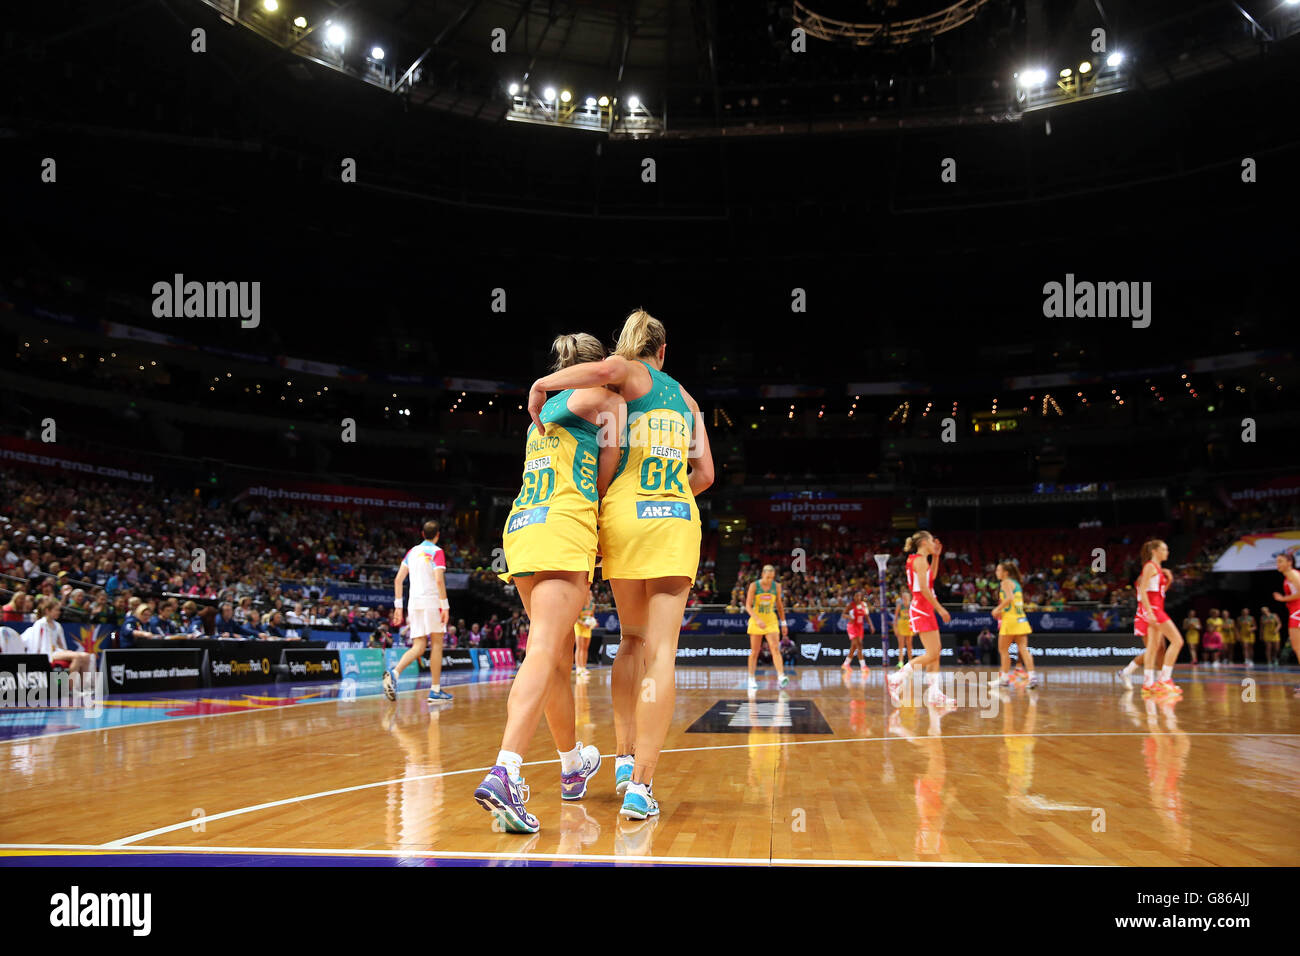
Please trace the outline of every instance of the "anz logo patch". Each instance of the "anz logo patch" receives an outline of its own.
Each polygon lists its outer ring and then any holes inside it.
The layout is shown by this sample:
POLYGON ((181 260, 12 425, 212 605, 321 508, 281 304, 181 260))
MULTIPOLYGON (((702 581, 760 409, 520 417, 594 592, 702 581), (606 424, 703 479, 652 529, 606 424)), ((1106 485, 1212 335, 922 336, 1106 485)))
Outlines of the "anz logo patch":
POLYGON ((527 509, 518 513, 511 518, 506 529, 506 533, 511 533, 525 527, 546 521, 549 506, 527 509))
POLYGON ((686 502, 665 502, 644 501, 636 503, 637 519, 656 518, 681 518, 689 521, 691 517, 690 505, 686 502))

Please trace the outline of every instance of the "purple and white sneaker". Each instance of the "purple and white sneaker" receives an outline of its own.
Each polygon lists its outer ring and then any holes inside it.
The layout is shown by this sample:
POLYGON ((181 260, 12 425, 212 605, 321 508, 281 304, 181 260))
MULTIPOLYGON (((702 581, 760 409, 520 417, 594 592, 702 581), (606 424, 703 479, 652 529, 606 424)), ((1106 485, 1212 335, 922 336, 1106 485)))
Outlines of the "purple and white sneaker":
POLYGON ((570 773, 562 774, 561 781, 561 797, 565 800, 577 800, 585 796, 589 779, 595 775, 601 764, 601 756, 597 747, 593 745, 587 745, 580 748, 580 753, 583 762, 579 768, 570 773))
POLYGON ((503 766, 497 765, 492 768, 474 793, 475 800, 492 815, 503 831, 517 833, 536 833, 541 827, 536 817, 529 813, 524 806, 530 795, 529 789, 522 779, 517 783, 510 780, 507 769, 503 766))

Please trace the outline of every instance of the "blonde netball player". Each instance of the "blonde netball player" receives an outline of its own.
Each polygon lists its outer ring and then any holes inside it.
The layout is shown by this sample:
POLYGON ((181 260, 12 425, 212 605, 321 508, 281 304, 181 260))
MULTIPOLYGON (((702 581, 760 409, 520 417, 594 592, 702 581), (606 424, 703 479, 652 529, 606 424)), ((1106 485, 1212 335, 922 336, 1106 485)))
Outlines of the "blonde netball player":
POLYGON ((748 690, 757 692, 756 665, 765 637, 772 652, 773 664, 777 672, 780 687, 785 689, 790 679, 785 675, 777 637, 778 629, 782 638, 788 634, 783 603, 781 583, 775 581, 775 567, 765 564, 759 580, 750 583, 746 595, 744 609, 749 618, 748 633, 750 644, 748 663, 748 690))
MULTIPOLYGON (((1300 661, 1300 572, 1295 565, 1295 556, 1293 552, 1282 552, 1275 557, 1275 566, 1283 577, 1283 592, 1273 592, 1273 599, 1286 606, 1286 623, 1291 648, 1296 657, 1300 661)), ((1294 691, 1300 694, 1300 685, 1294 691)))
POLYGON ((1169 555, 1168 544, 1158 539, 1150 539, 1141 548, 1143 566, 1138 585, 1139 609, 1148 622, 1148 635, 1144 676, 1143 695, 1170 698, 1182 697, 1182 692, 1172 680, 1173 667, 1184 643, 1176 625, 1164 609, 1165 592, 1172 575, 1166 576, 1162 565, 1169 555), (1157 682, 1156 663, 1158 650, 1164 650, 1164 655, 1157 682))
POLYGON ((992 613, 999 623, 1000 683, 1004 686, 1010 686, 1010 647, 1013 642, 1017 645, 1020 661, 1028 672, 1028 688, 1038 687, 1038 678, 1027 640, 1032 630, 1023 607, 1023 591, 1018 567, 1014 562, 1004 561, 997 564, 994 572, 1000 583, 1001 601, 992 613))
MULTIPOLYGON (((506 520, 503 539, 508 579, 515 584, 530 621, 528 652, 515 676, 508 700, 506 726, 495 764, 474 793, 475 799, 508 832, 536 833, 541 824, 524 806, 531 794, 521 774, 523 755, 544 710, 561 759, 561 796, 565 799, 580 799, 600 764, 599 750, 575 740, 573 698, 569 688, 574 623, 587 599, 597 553, 597 515, 600 498, 620 461, 617 444, 598 442, 599 423, 622 416, 623 398, 606 388, 566 388, 531 411, 535 422, 528 432, 521 489, 506 520)), ((603 357, 605 349, 589 334, 561 336, 555 340, 556 368, 603 357)))
POLYGON ((612 356, 602 362, 575 366, 534 382, 529 399, 530 414, 536 414, 550 388, 615 387, 626 401, 625 452, 600 508, 600 550, 604 577, 610 581, 619 616, 642 630, 636 635, 624 628, 618 657, 632 649, 631 669, 645 668, 641 680, 622 680, 613 701, 615 709, 635 707, 635 759, 620 814, 627 819, 644 819, 660 812, 652 791, 654 772, 672 717, 675 699, 673 670, 683 611, 698 568, 701 528, 695 497, 713 483, 713 465, 706 429, 697 403, 678 382, 662 372, 667 345, 664 325, 641 309, 627 317, 612 356))
POLYGON ((952 617, 938 600, 933 590, 938 558, 942 553, 941 543, 928 531, 922 530, 909 537, 905 543, 907 579, 911 598, 909 610, 911 629, 919 635, 925 653, 918 659, 909 660, 907 664, 887 677, 887 686, 891 699, 896 705, 901 703, 901 689, 917 667, 926 675, 927 688, 924 703, 942 707, 955 706, 955 700, 941 691, 939 669, 941 646, 938 620, 948 623, 952 617))
POLYGON ((587 663, 592 629, 596 624, 592 595, 588 588, 587 599, 574 625, 575 641, 574 668, 579 677, 584 677, 588 675, 587 663))
POLYGON ((385 670, 383 677, 383 690, 389 700, 396 700, 399 677, 404 668, 422 658, 427 643, 431 643, 429 658, 431 683, 427 701, 433 703, 452 699, 452 695, 442 690, 440 686, 444 635, 449 615, 445 578, 446 561, 444 551, 438 545, 439 523, 431 520, 423 525, 423 540, 405 554, 395 578, 393 624, 400 628, 403 623, 403 582, 410 578, 410 592, 407 604, 410 621, 411 645, 396 665, 385 670))

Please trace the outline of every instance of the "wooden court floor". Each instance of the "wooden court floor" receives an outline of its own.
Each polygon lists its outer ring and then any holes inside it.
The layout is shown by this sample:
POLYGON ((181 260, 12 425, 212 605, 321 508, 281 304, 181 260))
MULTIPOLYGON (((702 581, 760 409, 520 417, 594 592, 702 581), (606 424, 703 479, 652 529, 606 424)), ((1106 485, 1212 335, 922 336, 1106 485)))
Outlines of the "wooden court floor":
MULTIPOLYGON (((558 759, 542 724, 524 768, 542 830, 533 837, 498 833, 470 795, 497 753, 509 680, 458 686, 452 703, 429 707, 421 690, 404 693, 395 704, 376 696, 0 743, 0 844, 149 850, 162 848, 461 857, 529 855, 540 859, 766 863, 905 862, 1121 865, 1294 865, 1300 862, 1300 701, 1291 693, 1298 675, 1267 671, 1178 674, 1187 696, 1173 707, 1149 703, 1114 682, 1112 669, 1046 669, 1043 689, 1015 688, 943 715, 922 707, 892 708, 878 667, 865 676, 832 668, 802 668, 782 698, 769 672, 758 695, 747 697, 743 668, 680 668, 675 716, 654 785, 663 813, 645 824, 621 821, 609 756, 581 803, 560 801, 558 759)), ((586 683, 575 680, 581 739, 613 752, 608 669, 595 669, 586 683)))

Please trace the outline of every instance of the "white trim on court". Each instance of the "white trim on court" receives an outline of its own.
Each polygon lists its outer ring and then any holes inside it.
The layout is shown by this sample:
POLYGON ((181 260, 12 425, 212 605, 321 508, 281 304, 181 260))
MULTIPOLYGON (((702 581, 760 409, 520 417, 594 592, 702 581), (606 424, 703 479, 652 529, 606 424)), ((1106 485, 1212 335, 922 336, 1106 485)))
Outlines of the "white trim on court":
MULTIPOLYGON (((486 773, 491 767, 477 767, 390 779, 291 797, 185 820, 181 822, 128 836, 99 845, 99 849, 122 848, 142 840, 192 827, 201 822, 215 821, 295 803, 401 783, 441 778, 478 772, 486 773)), ((1167 737, 1274 737, 1285 738, 1300 737, 1300 733, 1226 732, 1186 732, 1119 731, 1115 732, 1054 732, 1027 734, 984 734, 918 735, 915 740, 954 740, 1026 738, 1167 737)), ((891 742, 904 740, 895 734, 883 737, 849 737, 817 740, 785 741, 664 749, 662 754, 728 750, 844 743, 891 742)), ((524 766, 540 766, 559 763, 559 759, 525 762, 524 766)), ((602 758, 616 756, 602 754, 602 758)))
MULTIPOLYGON (((158 845, 146 847, 113 847, 107 852, 141 855, 176 853, 298 856, 296 855, 436 859, 479 859, 516 861, 595 862, 688 865, 738 865, 865 866, 970 867, 1048 867, 1087 868, 1113 866, 1118 864, 1077 864, 916 861, 844 859, 756 858, 624 855, 620 854, 596 854, 471 851, 371 850, 336 848, 308 848, 169 846, 158 845)), ((105 846, 72 844, 0 844, 0 850, 48 850, 87 851, 93 855, 105 855, 105 846)))

